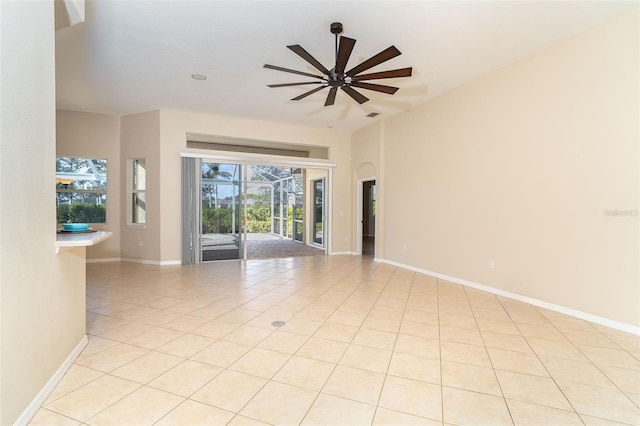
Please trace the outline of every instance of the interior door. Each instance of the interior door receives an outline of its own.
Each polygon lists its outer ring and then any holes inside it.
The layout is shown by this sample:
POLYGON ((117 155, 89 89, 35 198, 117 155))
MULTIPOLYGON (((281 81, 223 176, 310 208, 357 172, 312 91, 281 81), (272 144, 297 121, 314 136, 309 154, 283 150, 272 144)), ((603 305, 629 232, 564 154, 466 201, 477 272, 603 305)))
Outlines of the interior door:
POLYGON ((245 255, 244 245, 246 239, 243 231, 244 205, 244 197, 243 166, 238 164, 226 164, 203 161, 201 168, 201 247, 202 261, 238 259, 244 259, 245 255))

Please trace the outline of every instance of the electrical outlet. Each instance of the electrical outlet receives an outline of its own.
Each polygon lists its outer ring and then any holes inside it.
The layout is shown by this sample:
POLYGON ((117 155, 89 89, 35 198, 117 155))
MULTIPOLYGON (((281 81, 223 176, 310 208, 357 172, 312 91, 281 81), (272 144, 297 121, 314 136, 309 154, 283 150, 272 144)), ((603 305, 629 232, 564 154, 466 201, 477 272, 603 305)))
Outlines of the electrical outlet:
POLYGON ((492 260, 490 260, 489 263, 489 269, 494 269, 495 265, 494 261, 492 260))
POLYGON ((143 242, 141 241, 139 241, 139 247, 143 247, 143 242))

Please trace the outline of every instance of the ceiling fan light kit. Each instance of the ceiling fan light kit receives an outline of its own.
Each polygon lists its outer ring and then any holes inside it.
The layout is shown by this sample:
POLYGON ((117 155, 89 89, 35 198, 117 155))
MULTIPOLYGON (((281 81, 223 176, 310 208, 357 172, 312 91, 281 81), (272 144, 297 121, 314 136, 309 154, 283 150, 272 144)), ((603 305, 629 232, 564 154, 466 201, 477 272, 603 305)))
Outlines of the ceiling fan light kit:
POLYGON ((347 71, 345 69, 357 40, 338 35, 344 30, 341 22, 335 22, 330 25, 330 32, 335 35, 335 66, 329 70, 317 60, 300 45, 291 45, 287 47, 323 74, 321 75, 265 64, 264 68, 300 75, 317 79, 316 81, 276 84, 271 84, 267 87, 283 87, 305 85, 320 85, 290 100, 298 101, 326 88, 330 88, 324 106, 334 105, 338 88, 342 89, 349 96, 360 104, 367 102, 368 98, 354 88, 358 88, 393 95, 400 88, 391 86, 363 82, 365 81, 390 78, 409 77, 412 73, 412 67, 364 74, 361 73, 402 54, 395 46, 391 46, 347 71))

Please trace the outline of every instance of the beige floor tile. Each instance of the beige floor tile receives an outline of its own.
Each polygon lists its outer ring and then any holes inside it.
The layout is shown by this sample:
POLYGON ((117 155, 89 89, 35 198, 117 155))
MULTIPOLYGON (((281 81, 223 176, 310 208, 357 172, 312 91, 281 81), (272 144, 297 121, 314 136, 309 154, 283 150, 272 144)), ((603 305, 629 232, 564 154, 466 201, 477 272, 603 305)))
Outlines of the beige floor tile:
POLYGON ((442 385, 454 388, 461 389, 493 395, 502 397, 502 393, 493 369, 489 368, 472 365, 446 361, 442 360, 442 385))
POLYGON ((542 362, 551 375, 556 380, 568 381, 602 387, 615 388, 614 384, 603 374, 601 370, 588 361, 576 361, 567 359, 548 357, 540 357, 542 362))
POLYGON ((323 323, 322 321, 314 320, 303 318, 294 318, 286 322, 281 331, 310 336, 314 334, 322 325, 323 323))
POLYGON ((621 368, 610 366, 601 366, 600 369, 619 389, 626 393, 631 393, 640 394, 640 370, 621 368))
POLYGON ((52 392, 48 397, 44 405, 45 405, 79 388, 103 376, 105 373, 92 369, 77 364, 73 364, 65 374, 52 392))
POLYGON ((77 361, 78 364, 97 370, 104 372, 109 372, 149 352, 148 350, 127 344, 120 343, 109 348, 101 352, 88 356, 77 361))
POLYGON ((501 308, 497 309, 490 309, 479 307, 473 307, 472 310, 475 318, 479 319, 499 321, 511 323, 512 321, 508 314, 501 308))
POLYGON ((628 426, 628 424, 600 418, 589 416, 580 413, 580 417, 586 426, 628 426))
POLYGON ((172 306, 182 302, 182 300, 177 298, 169 297, 159 297, 159 298, 143 303, 143 305, 154 308, 161 309, 166 309, 172 306))
POLYGON ((332 363, 337 363, 341 358, 348 347, 347 343, 313 337, 311 337, 300 349, 296 354, 297 355, 332 363))
POLYGON ((99 334, 99 336, 105 338, 118 341, 120 342, 124 342, 132 338, 156 329, 156 327, 146 324, 133 322, 114 328, 113 328, 99 334))
POLYGON ((476 320, 472 315, 466 316, 457 315, 444 312, 439 312, 439 322, 440 326, 453 327, 457 328, 461 328, 478 331, 479 329, 476 320))
POLYGON ((223 371, 222 368, 190 360, 186 360, 152 381, 147 385, 149 386, 186 397, 190 396, 223 371))
POLYGON ((314 401, 318 393, 314 391, 276 382, 269 382, 240 412, 241 415, 275 425, 294 425, 300 423, 314 401))
POLYGON ((362 403, 346 399, 324 394, 320 394, 311 407, 301 424, 304 425, 324 425, 331 426, 343 424, 346 425, 371 425, 376 410, 375 406, 362 403))
POLYGON ((316 391, 320 391, 335 368, 335 364, 294 355, 277 373, 272 380, 316 391))
POLYGON ((394 351, 397 352, 406 353, 418 356, 433 358, 440 358, 440 342, 436 339, 431 339, 414 336, 402 335, 398 335, 394 351))
POLYGON ((232 322, 224 321, 216 319, 206 323, 199 327, 191 331, 191 333, 215 339, 221 338, 238 329, 242 325, 232 322))
POLYGON ((542 406, 514 400, 507 399, 508 406, 515 424, 525 426, 553 425, 564 426, 579 426, 584 424, 579 416, 573 410, 569 411, 542 406))
POLYGON ((383 315, 375 316, 370 314, 365 320, 362 325, 362 327, 388 332, 397 333, 400 327, 401 323, 401 318, 393 318, 382 316, 383 315))
POLYGON ((235 414, 209 405, 190 400, 185 400, 154 425, 161 426, 201 426, 220 425, 227 424, 233 418, 235 414))
POLYGON ((486 367, 491 367, 491 363, 485 347, 483 346, 471 345, 460 343, 444 341, 440 342, 441 348, 441 356, 442 360, 476 365, 486 367))
POLYGON ((40 408, 28 424, 30 426, 76 426, 81 425, 81 422, 62 415, 44 408, 40 408))
POLYGON ((258 346, 264 349, 272 350, 290 354, 296 353, 309 338, 308 336, 291 333, 279 330, 270 335, 261 342, 258 346))
POLYGON ((443 387, 443 415, 445 423, 461 425, 513 425, 511 417, 503 398, 479 393, 445 387, 443 387))
POLYGON ((592 346, 581 346, 577 347, 587 358, 597 365, 610 366, 633 369, 640 370, 640 359, 634 357, 626 351, 592 346))
POLYGON ((412 309, 407 309, 404 314, 403 319, 404 320, 423 323, 428 324, 439 324, 439 318, 437 310, 437 305, 433 305, 433 311, 416 310, 412 309))
POLYGON ((244 416, 236 415, 226 426, 272 426, 270 424, 253 419, 244 416))
POLYGON ((228 370, 221 373, 194 394, 192 395, 190 399, 214 406, 226 410, 236 413, 250 401, 267 382, 267 380, 254 376, 228 370))
POLYGON ((185 315, 181 317, 163 324, 163 327, 173 330, 184 332, 190 332, 195 329, 203 325, 208 322, 209 319, 193 315, 185 315))
POLYGON ((563 333, 566 338, 575 345, 578 346, 584 345, 589 346, 601 347, 613 349, 621 349, 621 347, 610 338, 604 334, 598 331, 564 330, 563 333))
POLYGON ((358 327, 354 326, 335 323, 325 323, 314 332, 314 337, 324 339, 334 340, 348 343, 352 341, 354 337, 358 330, 358 327))
POLYGON ((485 332, 481 332, 482 338, 487 348, 495 348, 499 349, 529 353, 534 353, 524 337, 497 333, 485 332))
POLYGON ((337 366, 327 381, 321 392, 365 403, 375 405, 378 401, 385 377, 383 374, 373 372, 350 367, 341 366, 337 366))
POLYGON ((392 353, 391 351, 356 345, 352 344, 347 349, 339 363, 338 364, 381 373, 386 373, 388 368, 392 353))
POLYGON ((45 408, 55 412, 84 422, 129 394, 133 392, 141 386, 140 384, 112 376, 105 375, 46 405, 45 408))
POLYGON ((616 389, 610 389, 575 383, 559 381, 558 385, 578 413, 585 414, 590 416, 603 418, 629 424, 637 424, 640 420, 640 409, 623 393, 616 389))
POLYGON ((377 426, 442 426, 441 422, 405 413, 384 408, 378 407, 376 410, 375 416, 372 425, 377 426))
POLYGON ((385 381, 380 399, 379 406, 392 410, 440 421, 442 420, 442 409, 441 386, 398 377, 388 376, 385 381))
POLYGON ((487 348, 493 367, 498 370, 504 370, 546 377, 549 377, 549 374, 538 358, 538 357, 533 354, 492 348, 487 348))
POLYGON ((440 335, 440 327, 436 324, 425 324, 425 323, 403 320, 400 328, 399 333, 402 334, 422 337, 438 339, 440 335))
POLYGON ((190 359, 220 367, 225 368, 232 364, 242 357, 246 353, 251 350, 251 346, 243 345, 237 343, 229 342, 221 340, 214 343, 191 357, 190 359))
POLYGON ((162 310, 155 313, 140 318, 136 320, 149 325, 161 326, 171 321, 173 321, 183 316, 183 313, 179 313, 173 312, 166 310, 162 310))
POLYGON ((535 338, 549 340, 553 340, 557 341, 566 342, 567 340, 561 332, 557 328, 550 324, 527 324, 517 323, 516 325, 523 336, 528 340, 535 338))
POLYGON ((85 358, 89 356, 110 348, 119 344, 119 342, 93 335, 88 335, 88 343, 85 347, 80 354, 77 359, 78 360, 85 358))
POLYGON ((142 426, 143 425, 151 425, 158 421, 166 414, 182 402, 185 398, 156 389, 146 387, 142 387, 114 404, 95 416, 89 419, 88 423, 95 426, 108 425, 113 425, 115 426, 127 424, 142 426))
POLYGON ((185 334, 157 348, 157 351, 183 358, 189 358, 215 342, 216 340, 212 338, 194 334, 185 334))
POLYGON ((261 311, 252 310, 241 307, 233 310, 219 317, 220 320, 241 324, 245 324, 253 319, 261 313, 261 311))
POLYGON ((155 349, 183 335, 183 333, 175 330, 172 330, 159 327, 156 327, 150 331, 137 336, 130 339, 125 342, 132 345, 142 347, 148 349, 155 349))
POLYGON ((394 352, 391 360, 387 374, 395 376, 437 384, 441 384, 441 367, 439 359, 423 357, 399 352, 394 352))
POLYGON ((360 328, 352 340, 352 344, 356 344, 371 347, 382 349, 393 350, 398 335, 395 333, 365 328, 360 328))
POLYGON ((114 370, 109 374, 140 383, 145 384, 156 378, 182 362, 182 358, 158 352, 150 352, 114 370))
POLYGON ((269 329, 244 325, 224 337, 223 340, 245 345, 252 346, 257 345, 276 330, 272 327, 269 329))
POLYGON ((361 313, 342 311, 338 310, 327 319, 327 322, 359 327, 361 326, 367 314, 361 313))
POLYGON ((454 327, 442 326, 440 328, 440 339, 453 342, 470 344, 477 345, 484 345, 480 332, 478 330, 474 330, 454 327))
POLYGON ((161 310, 145 306, 135 306, 128 309, 118 311, 114 315, 115 317, 130 320, 135 320, 141 318, 145 316, 159 312, 161 310))
POLYGON ((526 338, 535 353, 539 356, 545 356, 581 361, 586 361, 588 360, 574 345, 567 341, 559 341, 535 338, 526 338))
POLYGON ((286 362, 290 359, 291 355, 259 348, 253 348, 234 363, 228 367, 231 370, 237 371, 252 375, 269 379, 279 371, 286 362))
POLYGON ((479 328, 481 332, 488 332, 506 334, 517 335, 517 336, 521 335, 520 331, 513 322, 509 321, 502 321, 491 319, 480 318, 476 318, 477 323, 479 328))
POLYGON ((506 399, 513 399, 521 401, 569 411, 572 410, 571 406, 556 384, 556 382, 549 378, 541 377, 506 371, 495 371, 504 396, 506 399))

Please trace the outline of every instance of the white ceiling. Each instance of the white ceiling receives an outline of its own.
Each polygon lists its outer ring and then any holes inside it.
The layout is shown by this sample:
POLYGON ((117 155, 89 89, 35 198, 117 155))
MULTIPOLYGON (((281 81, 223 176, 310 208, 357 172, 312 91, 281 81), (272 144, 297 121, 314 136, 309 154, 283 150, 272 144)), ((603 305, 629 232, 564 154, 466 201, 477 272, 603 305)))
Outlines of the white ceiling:
POLYGON ((332 126, 336 129, 354 130, 417 105, 588 28, 637 4, 633 1, 355 1, 93 1, 87 0, 85 22, 56 31, 57 106, 62 109, 123 115, 159 109, 170 109, 244 117, 319 127, 332 126), (334 38, 328 26, 335 21, 344 23, 344 35, 357 40, 347 69, 394 44, 403 54, 370 70, 380 71, 413 66, 413 77, 373 81, 401 88, 394 96, 361 90, 371 101, 359 105, 340 90, 333 106, 323 107, 327 89, 299 101, 289 100, 315 86, 268 88, 266 84, 311 81, 309 78, 262 68, 265 63, 312 73, 318 72, 285 46, 299 43, 329 69, 334 63, 334 38), (206 75, 208 80, 198 81, 190 77, 195 73, 206 75), (364 117, 371 112, 381 113, 376 119, 364 117))

